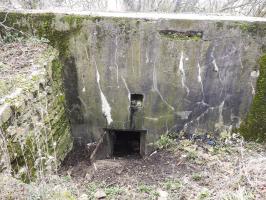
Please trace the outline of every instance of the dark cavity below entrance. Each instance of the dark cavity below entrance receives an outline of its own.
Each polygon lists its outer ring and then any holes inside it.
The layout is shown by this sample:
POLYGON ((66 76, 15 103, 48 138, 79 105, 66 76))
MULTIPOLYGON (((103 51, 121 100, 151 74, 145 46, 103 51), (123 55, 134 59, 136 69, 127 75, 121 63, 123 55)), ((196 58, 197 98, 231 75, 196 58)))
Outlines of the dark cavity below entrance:
POLYGON ((141 156, 141 157, 145 155, 145 143, 147 130, 137 129, 105 129, 106 133, 107 133, 106 142, 107 152, 109 152, 110 157, 116 157, 141 156))
POLYGON ((128 155, 140 155, 140 132, 130 131, 117 131, 113 133, 113 156, 124 157, 128 155))

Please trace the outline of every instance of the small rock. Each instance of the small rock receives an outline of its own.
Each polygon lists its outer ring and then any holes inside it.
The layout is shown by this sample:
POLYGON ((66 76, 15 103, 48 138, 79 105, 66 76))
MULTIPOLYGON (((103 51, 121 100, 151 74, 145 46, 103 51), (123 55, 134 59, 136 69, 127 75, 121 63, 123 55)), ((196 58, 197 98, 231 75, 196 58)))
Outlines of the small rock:
POLYGON ((157 191, 159 195, 158 200, 167 200, 168 198, 168 192, 164 191, 160 189, 157 190, 157 191))
POLYGON ((115 173, 119 175, 123 172, 124 168, 117 168, 115 171, 115 173))
POLYGON ((215 145, 215 142, 211 140, 209 140, 208 139, 207 144, 212 146, 215 145))
POLYGON ((77 199, 80 200, 88 200, 89 199, 87 194, 83 194, 77 199))
POLYGON ((90 181, 91 179, 92 181, 93 175, 92 173, 91 173, 87 173, 85 176, 86 180, 90 181))
POLYGON ((95 198, 100 199, 102 199, 106 197, 106 193, 102 190, 97 190, 95 194, 94 193, 95 198))

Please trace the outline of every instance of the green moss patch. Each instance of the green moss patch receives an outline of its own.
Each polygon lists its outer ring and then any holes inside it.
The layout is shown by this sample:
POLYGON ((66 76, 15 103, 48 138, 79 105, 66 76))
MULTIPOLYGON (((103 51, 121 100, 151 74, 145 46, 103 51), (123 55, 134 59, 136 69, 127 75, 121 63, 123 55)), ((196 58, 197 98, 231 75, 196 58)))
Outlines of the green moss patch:
POLYGON ((266 54, 265 54, 260 58, 259 62, 260 66, 260 76, 258 77, 255 96, 249 112, 246 118, 242 123, 240 127, 240 132, 244 137, 245 138, 249 140, 255 140, 261 142, 266 141, 266 54))
POLYGON ((226 28, 231 29, 235 29, 237 28, 241 30, 241 32, 246 33, 247 33, 253 36, 257 36, 264 37, 264 36, 266 32, 266 27, 265 23, 253 22, 254 23, 242 22, 235 22, 226 26, 228 27, 226 28))
MULTIPOLYGON (((10 30, 6 30, 0 27, 0 34, 3 38, 7 33, 19 37, 23 36, 26 37, 36 35, 41 38, 45 38, 48 39, 50 44, 58 50, 61 58, 66 57, 69 52, 68 46, 70 38, 75 34, 80 32, 79 31, 82 26, 83 20, 87 18, 80 16, 68 15, 62 16, 59 20, 63 27, 56 27, 56 15, 52 13, 34 14, 9 13, 6 18, 5 25, 13 28, 10 30)), ((5 19, 6 13, 0 11, 0 19, 5 19)))

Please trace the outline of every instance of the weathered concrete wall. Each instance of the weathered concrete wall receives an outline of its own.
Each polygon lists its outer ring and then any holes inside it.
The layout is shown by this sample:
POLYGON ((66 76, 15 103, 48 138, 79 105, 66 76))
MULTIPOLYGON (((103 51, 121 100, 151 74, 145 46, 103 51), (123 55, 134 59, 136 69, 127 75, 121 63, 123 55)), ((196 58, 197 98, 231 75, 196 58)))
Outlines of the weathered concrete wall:
POLYGON ((98 139, 102 133, 102 129, 109 120, 109 127, 125 128, 129 119, 129 93, 144 93, 144 128, 148 130, 148 141, 152 142, 161 134, 168 132, 176 132, 183 131, 193 133, 218 133, 222 130, 228 130, 239 127, 241 121, 247 114, 256 90, 256 82, 259 75, 258 59, 262 56, 266 44, 265 37, 266 22, 261 19, 253 22, 247 21, 233 21, 226 17, 213 20, 187 19, 181 19, 174 16, 150 19, 143 17, 130 18, 125 15, 104 17, 85 15, 43 14, 34 13, 30 14, 11 14, 9 23, 23 25, 23 30, 30 30, 50 40, 53 45, 59 49, 64 69, 65 90, 67 99, 69 115, 71 122, 73 136, 84 142, 92 141, 98 139))
POLYGON ((40 60, 35 61, 35 65, 28 67, 31 75, 23 74, 20 75, 19 86, 13 89, 10 94, 0 98, 0 172, 4 170, 15 175, 25 181, 29 181, 41 176, 45 173, 54 171, 72 148, 72 138, 70 132, 70 125, 65 113, 65 109, 64 94, 62 86, 61 67, 58 58, 58 52, 51 48, 41 56, 40 60))
MULTIPOLYGON (((145 117, 144 128, 149 129, 148 141, 152 141, 162 133, 183 131, 192 133, 197 132, 203 133, 208 132, 217 133, 223 130, 238 127, 241 121, 246 115, 255 93, 256 83, 259 68, 257 62, 262 53, 262 48, 265 38, 261 38, 263 32, 259 33, 259 29, 265 25, 236 22, 221 22, 178 20, 160 20, 156 21, 132 19, 109 19, 101 19, 94 22, 89 20, 85 22, 81 32, 70 40, 70 50, 75 60, 77 75, 76 101, 70 107, 73 125, 73 134, 85 133, 95 138, 99 135, 98 130, 106 124, 103 113, 112 119, 111 127, 125 128, 125 124, 128 120, 129 93, 144 93, 144 109, 145 117), (173 31, 187 32, 192 31, 202 32, 202 38, 193 37, 183 38, 173 31), (104 98, 105 97, 111 109, 110 114, 104 98)), ((71 92, 68 96, 75 97, 71 92)))

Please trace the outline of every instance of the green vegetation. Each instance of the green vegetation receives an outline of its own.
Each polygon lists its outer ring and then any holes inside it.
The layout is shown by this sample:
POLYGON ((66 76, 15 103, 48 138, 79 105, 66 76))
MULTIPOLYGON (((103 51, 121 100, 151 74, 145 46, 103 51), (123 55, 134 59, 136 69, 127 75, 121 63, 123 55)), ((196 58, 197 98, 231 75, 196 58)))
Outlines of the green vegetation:
POLYGON ((170 179, 168 180, 167 181, 163 183, 163 188, 167 190, 168 191, 178 191, 182 186, 182 185, 181 181, 174 179, 175 180, 170 179))
POLYGON ((161 135, 159 140, 155 142, 155 147, 159 149, 167 149, 171 147, 175 146, 176 143, 174 139, 173 139, 169 136, 165 134, 161 135))
POLYGON ((153 188, 150 186, 141 184, 141 185, 138 186, 138 191, 142 193, 148 193, 148 194, 153 191, 153 188))
MULTIPOLYGON (((13 28, 7 32, 4 28, 0 29, 0 34, 2 38, 5 38, 5 41, 9 42, 10 41, 23 38, 28 38, 35 34, 39 38, 46 38, 45 41, 49 40, 49 44, 50 44, 58 50, 61 58, 68 56, 69 52, 68 46, 70 37, 77 34, 82 26, 82 22, 87 17, 68 15, 66 15, 60 19, 63 27, 62 30, 55 28, 55 14, 50 13, 36 14, 9 13, 6 19, 5 25, 13 28)), ((5 18, 5 13, 0 13, 0 18, 5 18)))
POLYGON ((159 195, 159 193, 157 192, 155 187, 143 184, 142 184, 138 186, 137 191, 141 193, 145 193, 149 195, 149 198, 147 199, 157 199, 159 195))
POLYGON ((94 195, 98 187, 101 187, 97 185, 97 184, 93 182, 87 185, 87 192, 89 199, 93 199, 94 197, 94 195))
POLYGON ((109 187, 105 188, 105 192, 107 196, 107 197, 112 199, 119 195, 121 195, 125 192, 121 187, 117 186, 111 186, 113 187, 109 187))
POLYGON ((71 193, 67 191, 62 191, 64 192, 58 192, 53 195, 52 199, 61 200, 76 200, 76 199, 71 193))
POLYGON ((216 22, 216 26, 218 30, 222 29, 224 26, 224 22, 216 22))
POLYGON ((87 185, 87 190, 88 198, 91 199, 95 199, 95 194, 97 191, 98 190, 103 190, 106 195, 107 199, 117 199, 118 196, 121 195, 125 194, 125 191, 123 187, 115 186, 106 186, 106 185, 102 183, 97 183, 93 182, 87 185))
POLYGON ((256 22, 251 23, 249 22, 233 22, 235 23, 231 23, 226 27, 229 29, 234 28, 232 29, 239 28, 242 32, 252 34, 250 35, 256 36, 258 35, 264 37, 266 30, 266 25, 262 23, 256 22))
POLYGON ((251 32, 253 32, 257 30, 257 28, 256 24, 241 23, 238 23, 239 27, 242 31, 251 32))
POLYGON ((197 199, 199 200, 203 200, 208 198, 210 195, 209 191, 207 190, 209 189, 203 189, 199 194, 197 199))
POLYGON ((67 30, 57 30, 55 26, 55 15, 53 14, 42 14, 44 15, 31 16, 32 20, 36 23, 35 29, 37 30, 37 35, 39 35, 39 37, 43 37, 47 38, 50 42, 51 45, 57 49, 58 49, 60 58, 61 57, 67 57, 69 53, 69 51, 68 47, 71 36, 79 32, 80 28, 82 27, 82 23, 83 19, 80 17, 75 17, 71 15, 67 15, 62 19, 61 20, 68 23, 69 24, 63 24, 68 28, 64 28, 67 30))
POLYGON ((266 54, 265 54, 260 58, 259 62, 260 68, 260 74, 257 81, 256 92, 255 96, 252 103, 249 113, 248 113, 246 118, 242 123, 239 130, 242 135, 243 135, 245 139, 258 141, 262 142, 266 140, 266 54))
POLYGON ((199 173, 193 173, 192 175, 192 179, 195 181, 200 181, 202 179, 202 175, 199 173))
POLYGON ((72 139, 70 135, 70 128, 64 110, 65 102, 64 93, 62 85, 62 66, 57 58, 58 54, 54 49, 50 48, 42 54, 40 58, 36 59, 34 63, 39 64, 43 67, 43 63, 48 63, 47 70, 52 72, 49 81, 41 82, 47 78, 48 74, 45 74, 44 68, 40 68, 40 73, 29 76, 26 74, 16 74, 14 78, 15 86, 19 86, 28 97, 26 99, 24 95, 20 95, 15 98, 5 100, 5 103, 9 103, 15 115, 10 117, 13 119, 8 121, 1 127, 8 141, 7 146, 10 155, 13 175, 25 182, 30 182, 43 173, 50 167, 55 168, 65 156, 72 146, 72 139), (35 112, 41 109, 45 111, 41 118, 35 116, 35 112), (46 96, 46 93, 42 90, 44 89, 57 95, 46 96), (30 96, 32 96, 37 103, 31 101, 30 96), (19 124, 15 129, 12 124, 19 124), (51 165, 49 167, 46 163, 51 161, 51 165), (39 159, 41 153, 43 158, 39 159), (54 156, 57 160, 53 160, 54 156))

